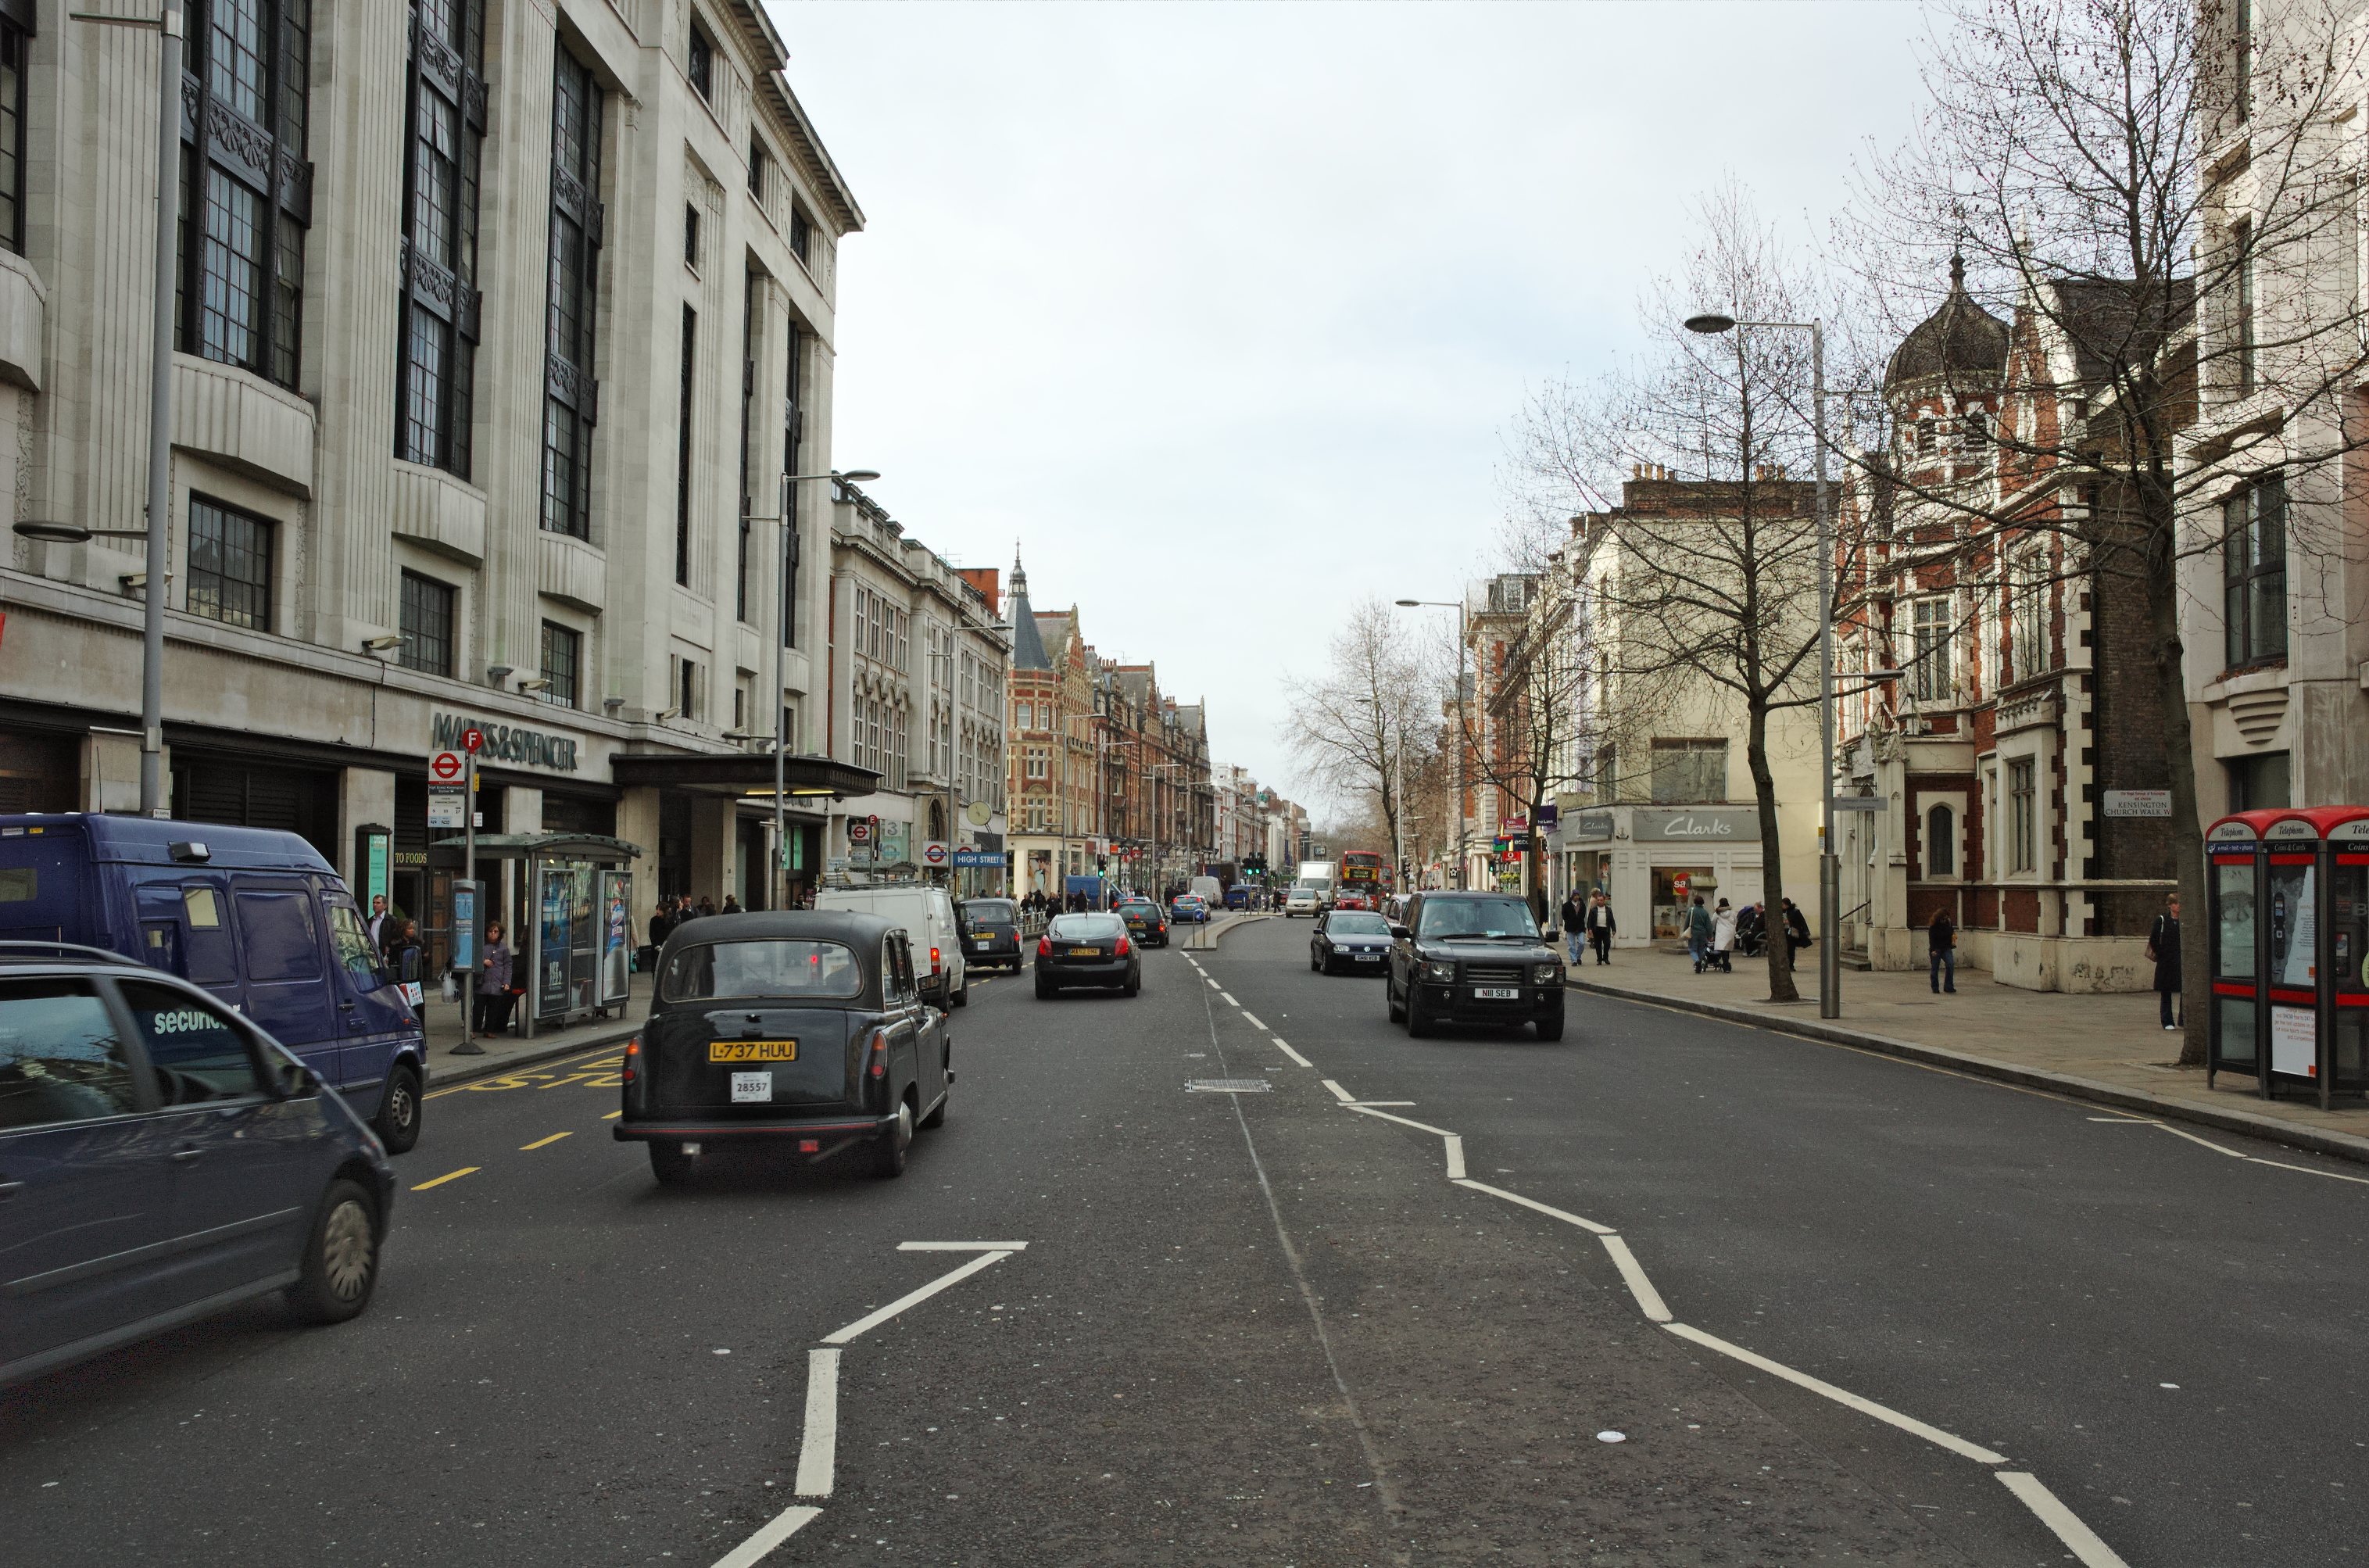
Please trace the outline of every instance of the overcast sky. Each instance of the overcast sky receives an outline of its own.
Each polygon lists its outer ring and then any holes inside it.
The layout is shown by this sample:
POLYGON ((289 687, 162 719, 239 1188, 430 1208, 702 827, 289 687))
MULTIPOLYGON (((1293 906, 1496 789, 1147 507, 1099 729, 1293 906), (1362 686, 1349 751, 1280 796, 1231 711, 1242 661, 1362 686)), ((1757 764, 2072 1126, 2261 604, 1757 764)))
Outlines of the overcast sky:
POLYGON ((1078 604, 1088 638, 1104 654, 1155 661, 1165 692, 1208 704, 1213 753, 1295 795, 1283 677, 1318 670, 1344 605, 1363 594, 1444 599, 1482 568, 1495 531, 1500 431, 1538 378, 1594 372, 1636 341, 1636 303, 1649 277, 1677 266, 1690 201, 1730 170, 1753 189, 1765 214, 1818 233, 1864 140, 1899 137, 1914 111, 1919 11, 1907 4, 1370 5, 770 4, 793 56, 787 73, 869 220, 841 249, 833 461, 883 471, 870 489, 914 535, 959 564, 1009 567, 1018 542, 1039 611, 1078 604))

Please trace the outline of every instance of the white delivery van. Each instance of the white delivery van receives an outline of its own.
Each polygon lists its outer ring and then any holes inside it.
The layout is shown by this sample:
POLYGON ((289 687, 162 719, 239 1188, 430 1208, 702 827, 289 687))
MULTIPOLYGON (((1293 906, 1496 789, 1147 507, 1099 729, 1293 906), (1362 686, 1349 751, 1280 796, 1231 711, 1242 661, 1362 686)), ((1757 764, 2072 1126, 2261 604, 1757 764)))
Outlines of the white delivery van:
POLYGON ((1225 910, 1224 888, 1219 879, 1212 876, 1201 876, 1189 878, 1187 890, 1204 899, 1213 915, 1225 910))
POLYGON ((956 913, 951 899, 943 887, 915 883, 862 887, 824 887, 818 891, 815 907, 819 910, 864 912, 892 921, 905 930, 912 950, 914 969, 924 999, 944 1011, 967 1005, 967 971, 956 913))

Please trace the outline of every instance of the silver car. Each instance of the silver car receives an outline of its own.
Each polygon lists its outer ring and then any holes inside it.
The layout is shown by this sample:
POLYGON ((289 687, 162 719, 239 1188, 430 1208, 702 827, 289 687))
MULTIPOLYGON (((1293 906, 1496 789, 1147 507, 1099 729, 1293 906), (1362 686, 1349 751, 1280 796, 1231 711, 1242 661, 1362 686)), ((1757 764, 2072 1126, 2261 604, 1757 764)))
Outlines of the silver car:
POLYGON ((1305 913, 1312 918, 1322 912, 1322 899, 1317 890, 1305 887, 1295 887, 1288 893, 1283 909, 1288 919, 1305 913))

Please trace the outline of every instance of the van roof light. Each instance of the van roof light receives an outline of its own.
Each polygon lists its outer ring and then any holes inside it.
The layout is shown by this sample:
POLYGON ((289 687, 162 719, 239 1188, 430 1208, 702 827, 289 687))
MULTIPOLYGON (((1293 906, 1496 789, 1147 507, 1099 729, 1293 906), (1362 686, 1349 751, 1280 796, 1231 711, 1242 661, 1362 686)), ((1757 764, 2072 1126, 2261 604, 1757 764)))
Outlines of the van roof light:
POLYGON ((172 841, 168 847, 172 858, 177 861, 203 863, 211 860, 211 852, 207 844, 200 841, 172 841))

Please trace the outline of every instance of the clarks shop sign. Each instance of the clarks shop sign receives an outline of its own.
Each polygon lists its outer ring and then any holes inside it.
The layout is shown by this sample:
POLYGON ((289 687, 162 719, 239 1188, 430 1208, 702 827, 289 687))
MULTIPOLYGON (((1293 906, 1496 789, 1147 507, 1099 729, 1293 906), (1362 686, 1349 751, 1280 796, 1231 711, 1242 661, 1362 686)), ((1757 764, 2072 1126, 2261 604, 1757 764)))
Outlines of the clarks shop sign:
POLYGON ((1640 810, 1634 814, 1632 837, 1642 841, 1752 841, 1757 839, 1757 814, 1751 810, 1734 808, 1696 808, 1666 810, 1640 810))
POLYGON ((441 750, 461 750, 463 734, 473 727, 482 731, 486 740, 477 757, 480 763, 503 762, 571 773, 578 770, 578 743, 574 738, 535 731, 466 716, 438 713, 431 717, 431 738, 434 749, 441 750))

